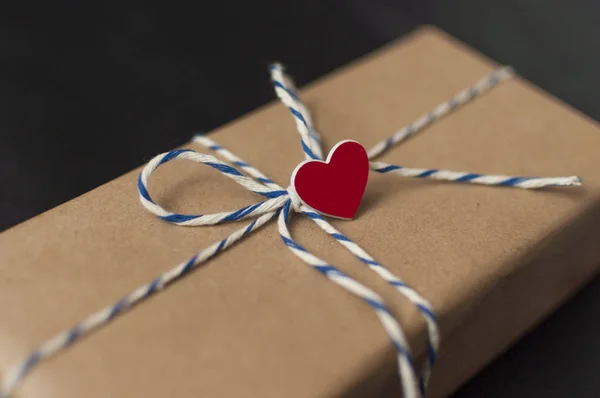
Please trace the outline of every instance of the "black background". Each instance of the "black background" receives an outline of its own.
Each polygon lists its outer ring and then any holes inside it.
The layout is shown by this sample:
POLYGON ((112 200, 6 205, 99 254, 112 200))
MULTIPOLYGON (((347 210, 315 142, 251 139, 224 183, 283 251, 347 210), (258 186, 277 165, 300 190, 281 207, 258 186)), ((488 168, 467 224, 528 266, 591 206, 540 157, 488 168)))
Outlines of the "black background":
MULTIPOLYGON (((475 0, 441 1, 432 0, 308 1, 301 2, 261 1, 172 3, 111 1, 93 2, 4 2, 1 7, 0 132, 0 230, 6 229, 106 182, 147 161, 153 155, 186 142, 193 132, 210 130, 274 98, 265 67, 272 61, 282 60, 300 86, 425 23, 437 25, 500 63, 514 65, 520 74, 595 119, 600 119, 600 1, 516 0, 491 1, 475 0)), ((570 302, 456 393, 454 398, 489 397, 600 397, 600 279, 596 279, 570 302)))

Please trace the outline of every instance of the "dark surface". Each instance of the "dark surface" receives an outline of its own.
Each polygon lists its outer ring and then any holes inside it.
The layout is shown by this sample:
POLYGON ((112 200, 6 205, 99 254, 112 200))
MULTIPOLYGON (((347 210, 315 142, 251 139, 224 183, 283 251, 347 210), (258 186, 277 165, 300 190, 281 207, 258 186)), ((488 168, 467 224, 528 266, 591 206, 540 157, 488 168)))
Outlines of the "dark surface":
MULTIPOLYGON (((23 221, 106 182, 148 160, 153 155, 187 141, 193 132, 210 130, 274 98, 265 66, 276 59, 287 63, 299 86, 425 23, 435 24, 501 63, 514 65, 521 75, 594 118, 600 119, 600 51, 600 2, 543 0, 384 1, 338 1, 292 2, 197 2, 186 8, 112 1, 63 4, 38 1, 36 5, 12 4, 2 6, 0 97, 0 231, 23 221)), ((487 397, 600 397, 600 280, 595 280, 573 300, 462 388, 454 398, 487 397)))

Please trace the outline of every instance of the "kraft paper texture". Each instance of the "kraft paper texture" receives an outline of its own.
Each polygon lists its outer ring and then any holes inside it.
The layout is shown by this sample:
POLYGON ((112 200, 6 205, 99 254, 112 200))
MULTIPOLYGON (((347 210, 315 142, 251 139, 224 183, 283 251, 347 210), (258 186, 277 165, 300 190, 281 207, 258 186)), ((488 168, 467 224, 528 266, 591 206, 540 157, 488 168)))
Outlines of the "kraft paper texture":
MULTIPOLYGON (((386 154, 381 161, 401 165, 495 174, 549 176, 580 175, 585 186, 534 191, 419 180, 372 173, 356 220, 331 220, 334 225, 430 300, 439 316, 443 338, 439 365, 434 369, 430 397, 445 397, 566 299, 597 271, 600 261, 600 126, 519 77, 504 83, 386 154)), ((33 370, 16 393, 18 398, 195 397, 383 397, 399 395, 394 351, 374 313, 365 303, 337 287, 294 256, 281 241, 273 222, 100 330, 33 370)), ((241 222, 211 227, 179 227, 156 219, 139 205, 136 184, 140 168, 0 235, 0 374, 42 342, 242 226, 241 222)), ((328 149, 342 139, 355 139, 368 148, 493 70, 497 65, 433 28, 424 28, 311 84, 301 91, 328 149)), ((209 134, 212 138, 285 187, 292 171, 303 158, 293 119, 286 108, 275 101, 209 134)), ((236 209, 262 199, 206 166, 178 160, 160 168, 150 180, 150 192, 158 203, 175 212, 208 213, 236 209)), ((310 221, 296 213, 292 218, 292 235, 305 247, 380 293, 402 322, 418 358, 425 352, 425 325, 416 308, 310 221)), ((289 65, 290 74, 302 65, 289 65)), ((201 146, 188 146, 206 152, 201 146)))

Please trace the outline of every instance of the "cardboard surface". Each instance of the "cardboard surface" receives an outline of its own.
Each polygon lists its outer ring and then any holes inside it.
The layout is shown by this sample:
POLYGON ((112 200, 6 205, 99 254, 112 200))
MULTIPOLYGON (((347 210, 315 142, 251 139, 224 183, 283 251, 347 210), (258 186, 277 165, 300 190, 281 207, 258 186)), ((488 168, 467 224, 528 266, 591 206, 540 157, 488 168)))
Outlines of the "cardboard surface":
MULTIPOLYGON (((443 352, 433 380, 431 397, 444 397, 512 341, 557 306, 595 272, 600 261, 598 221, 600 204, 599 162, 600 132, 598 125, 518 78, 503 84, 382 157, 382 161, 414 167, 433 167, 488 173, 543 176, 580 175, 585 187, 536 191, 424 181, 372 174, 356 220, 331 222, 429 299, 441 320, 443 352)), ((295 257, 281 242, 273 222, 57 357, 38 366, 20 387, 17 397, 257 397, 397 396, 395 361, 389 341, 369 306, 333 285, 295 257)), ((138 204, 136 170, 0 235, 0 374, 43 341, 240 227, 241 223, 203 228, 179 227, 159 221, 138 204)), ((495 65, 436 30, 425 28, 308 86, 302 93, 328 148, 342 139, 355 139, 368 148, 494 69, 495 65)), ((285 187, 302 156, 293 120, 284 106, 274 102, 213 132, 211 137, 285 187)), ((174 212, 203 213, 232 210, 261 199, 209 168, 185 162, 172 162, 158 170, 149 183, 155 201, 174 212)), ((400 319, 418 355, 424 351, 425 324, 410 304, 310 221, 295 214, 291 233, 303 246, 380 292, 400 319)))

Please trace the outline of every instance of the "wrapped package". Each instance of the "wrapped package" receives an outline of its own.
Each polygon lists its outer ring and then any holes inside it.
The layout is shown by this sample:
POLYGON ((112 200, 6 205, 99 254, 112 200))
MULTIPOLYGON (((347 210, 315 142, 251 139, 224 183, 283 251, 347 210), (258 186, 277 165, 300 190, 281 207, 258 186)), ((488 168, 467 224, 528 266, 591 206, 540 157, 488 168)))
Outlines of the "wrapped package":
MULTIPOLYGON (((530 190, 418 179, 371 173, 363 201, 354 221, 331 220, 332 224, 424 296, 435 309, 441 330, 441 352, 430 383, 429 397, 445 397, 551 312, 594 275, 600 263, 600 180, 598 156, 600 129, 596 123, 517 76, 433 124, 380 159, 386 163, 494 174, 554 176, 579 175, 584 186, 530 190)), ((395 350, 370 307, 300 261, 282 242, 275 222, 271 222, 139 305, 57 355, 36 365, 13 394, 20 398, 173 397, 383 397, 400 395, 395 350)), ((44 341, 243 226, 235 223, 198 228, 177 226, 157 219, 140 205, 136 188, 141 168, 0 234, 0 372, 2 376, 44 341)), ((496 64, 434 28, 422 29, 322 78, 299 91, 312 113, 326 149, 345 139, 356 140, 369 148, 497 68, 496 64)), ((237 154, 285 188, 303 155, 289 111, 277 100, 208 134, 209 138, 237 154)), ((189 162, 173 161, 157 170, 149 186, 154 201, 173 212, 206 214, 241 208, 261 199, 211 168, 189 162)), ((296 214, 291 219, 292 235, 304 247, 380 294, 402 325, 417 359, 426 356, 426 325, 416 307, 306 217, 296 214)), ((206 148, 192 142, 183 147, 206 153, 206 148)))

